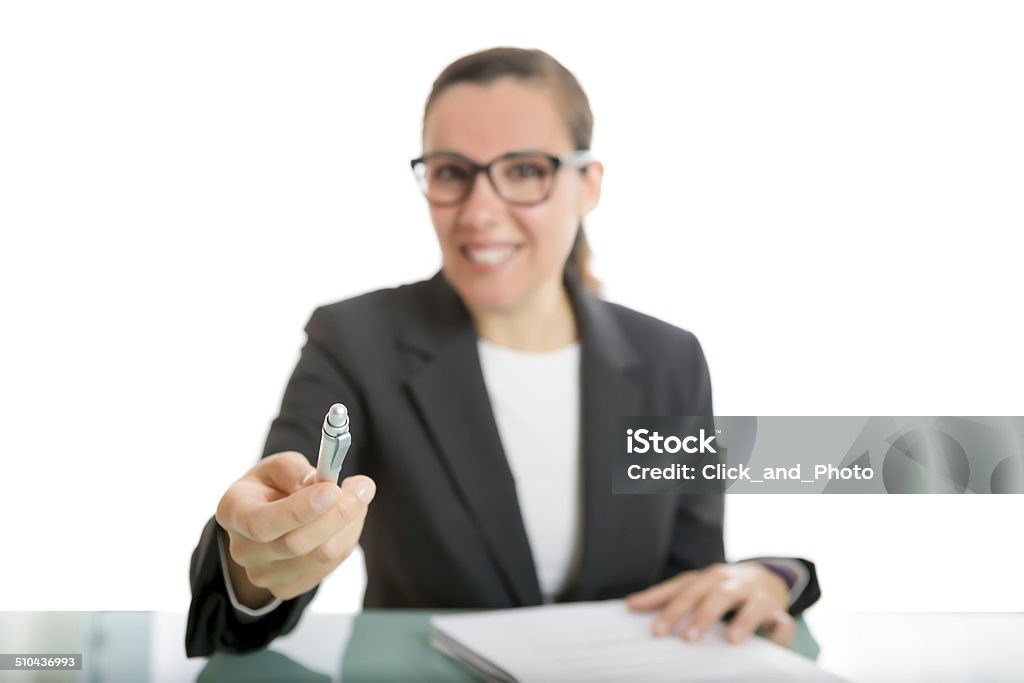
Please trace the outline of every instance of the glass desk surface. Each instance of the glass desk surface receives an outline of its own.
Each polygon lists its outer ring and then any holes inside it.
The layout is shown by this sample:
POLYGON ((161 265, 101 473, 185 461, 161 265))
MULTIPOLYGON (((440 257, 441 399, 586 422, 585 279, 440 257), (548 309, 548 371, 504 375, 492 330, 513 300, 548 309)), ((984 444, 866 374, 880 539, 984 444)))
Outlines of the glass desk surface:
MULTIPOLYGON (((184 647, 185 614, 129 612, 0 612, 0 653, 45 654, 83 653, 82 671, 0 671, 0 681, 87 681, 91 682, 204 681, 478 681, 459 664, 430 647, 428 636, 430 611, 372 610, 357 615, 305 614, 293 632, 274 641, 267 649, 244 655, 216 654, 209 658, 186 659, 184 647)), ((812 609, 803 620, 791 649, 818 662, 824 669, 854 681, 1024 681, 1024 613, 988 613, 814 614, 812 609)), ((682 671, 679 680, 688 680, 682 671)))

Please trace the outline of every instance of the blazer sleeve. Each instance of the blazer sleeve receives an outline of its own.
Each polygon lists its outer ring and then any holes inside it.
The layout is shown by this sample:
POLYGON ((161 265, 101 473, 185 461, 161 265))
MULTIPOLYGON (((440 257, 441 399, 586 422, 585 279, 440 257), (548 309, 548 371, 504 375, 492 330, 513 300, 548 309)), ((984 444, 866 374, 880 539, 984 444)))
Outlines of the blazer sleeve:
POLYGON ((814 563, 808 560, 801 558, 790 558, 804 565, 808 572, 808 580, 804 587, 794 599, 787 611, 792 615, 798 615, 817 601, 821 597, 821 593, 814 563))
MULTIPOLYGON (((275 638, 292 630, 317 589, 283 602, 278 608, 254 621, 243 623, 230 602, 220 561, 217 540, 220 527, 212 517, 207 523, 191 558, 190 570, 191 602, 187 621, 185 642, 187 657, 207 656, 218 650, 231 653, 241 653, 263 648, 275 638)), ((324 414, 329 406, 336 402, 345 402, 354 421, 363 414, 361 402, 341 370, 328 353, 322 309, 317 309, 306 326, 308 338, 286 388, 278 417, 272 422, 262 456, 293 450, 304 454, 314 467, 319 447, 319 436, 324 414)), ((358 443, 355 437, 342 474, 354 470, 358 443)))
MULTIPOLYGON (((685 571, 706 567, 712 564, 725 562, 724 541, 724 495, 679 494, 675 526, 670 548, 669 560, 664 579, 685 571)), ((685 352, 687 382, 692 388, 687 402, 690 408, 686 415, 706 417, 714 416, 710 376, 705 356, 696 338, 690 334, 689 347, 685 352)), ((801 564, 806 570, 806 582, 790 604, 787 611, 796 616, 820 598, 820 589, 814 564, 804 558, 785 558, 801 564)), ((708 426, 713 433, 713 423, 708 426)), ((766 558, 751 558, 760 561, 766 558)))

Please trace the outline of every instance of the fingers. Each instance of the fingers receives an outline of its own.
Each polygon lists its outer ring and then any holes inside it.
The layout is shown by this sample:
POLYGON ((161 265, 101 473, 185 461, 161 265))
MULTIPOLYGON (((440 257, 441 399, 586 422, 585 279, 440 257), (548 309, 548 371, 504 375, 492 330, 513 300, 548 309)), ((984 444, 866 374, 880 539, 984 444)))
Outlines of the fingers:
POLYGON ((281 500, 315 481, 315 472, 304 456, 296 452, 283 452, 266 457, 256 464, 240 479, 230 486, 218 505, 216 519, 221 526, 230 531, 240 532, 249 537, 262 536, 277 529, 249 529, 249 517, 265 503, 281 500))
POLYGON ((731 609, 746 602, 752 590, 750 585, 735 579, 728 579, 717 586, 715 590, 702 601, 696 609, 690 622, 685 628, 682 636, 687 640, 694 641, 698 640, 731 609))
POLYGON ((360 503, 364 506, 356 518, 348 522, 333 536, 304 555, 277 561, 256 563, 246 567, 247 578, 255 586, 267 589, 275 596, 286 600, 306 592, 315 586, 341 564, 352 552, 358 544, 365 518, 365 503, 360 503))
POLYGON ((666 636, 673 631, 685 615, 689 613, 698 602, 723 581, 719 574, 710 570, 693 571, 693 579, 688 582, 667 601, 662 604, 663 608, 652 625, 651 630, 655 636, 666 636))
POLYGON ((332 566, 319 566, 308 572, 278 584, 270 590, 273 595, 283 600, 290 600, 311 590, 318 585, 335 569, 337 565, 332 566))
POLYGON ((714 569, 708 570, 695 582, 670 601, 658 616, 651 628, 655 636, 665 636, 673 632, 686 615, 693 614, 683 633, 683 637, 688 640, 697 640, 730 609, 743 599, 744 588, 742 583, 729 578, 727 572, 714 569))
POLYGON ((227 494, 218 509, 218 521, 230 531, 234 531, 255 542, 268 543, 291 531, 315 520, 336 506, 342 494, 336 485, 324 481, 307 487, 291 495, 271 502, 261 501, 242 493, 229 502, 227 494))
POLYGON ((759 567, 741 567, 719 563, 701 570, 687 572, 627 597, 627 606, 637 610, 662 608, 651 627, 656 637, 671 634, 684 618, 691 615, 682 633, 683 638, 690 641, 699 640, 732 609, 738 609, 725 634, 727 641, 740 644, 759 628, 765 629, 767 638, 786 647, 796 635, 796 622, 781 606, 773 582, 764 580, 759 567))
MULTIPOLYGON (((328 490, 336 500, 331 507, 315 518, 269 541, 263 542, 229 529, 229 551, 234 561, 244 569, 246 578, 254 587, 267 589, 278 598, 289 599, 306 592, 316 585, 350 555, 358 543, 362 531, 368 504, 375 495, 375 483, 368 476, 352 476, 343 481, 341 488, 329 483, 313 484, 283 499, 251 506, 248 518, 243 518, 242 526, 251 533, 261 525, 260 518, 274 513, 288 515, 292 509, 300 510, 319 495, 316 490, 328 490)), ((281 519, 275 519, 271 524, 285 524, 281 519)))
POLYGON ((770 640, 780 645, 788 647, 792 644, 797 632, 797 622, 787 611, 777 610, 770 615, 768 620, 764 623, 770 640))
POLYGON ((726 631, 726 638, 733 643, 740 643, 744 641, 759 628, 764 628, 769 639, 781 645, 788 645, 796 634, 796 623, 787 611, 789 588, 780 577, 756 563, 738 563, 744 565, 744 571, 754 571, 755 578, 751 582, 752 589, 726 631))
POLYGON ((341 486, 342 490, 350 492, 362 501, 367 506, 375 496, 376 486, 374 480, 367 476, 363 475, 355 475, 347 478, 342 481, 341 486))
POLYGON ((347 558, 357 546, 363 527, 363 519, 351 524, 306 555, 273 562, 253 569, 250 573, 250 579, 255 585, 266 588, 274 592, 314 574, 321 572, 320 578, 331 572, 347 558))
POLYGON ((237 577, 244 586, 244 578, 255 589, 263 588, 284 600, 309 591, 347 558, 358 543, 369 503, 375 495, 376 487, 372 479, 364 476, 349 477, 339 486, 331 482, 316 482, 316 471, 300 452, 282 452, 264 458, 244 476, 229 487, 218 505, 216 520, 228 533, 232 572, 245 571, 237 577))
POLYGON ((692 571, 682 573, 672 578, 633 594, 626 596, 627 606, 633 610, 642 611, 655 609, 664 605, 688 585, 697 579, 699 572, 692 571))
POLYGON ((759 628, 763 628, 769 640, 783 646, 789 646, 795 637, 797 628, 796 622, 791 615, 775 606, 771 601, 764 600, 756 601, 749 601, 733 620, 726 632, 726 636, 729 641, 736 644, 741 643, 759 628), (737 622, 749 605, 749 616, 745 616, 742 622, 737 622))
POLYGON ((337 503, 329 510, 317 518, 286 533, 268 543, 240 540, 234 549, 233 557, 241 565, 248 566, 299 557, 309 554, 328 541, 349 525, 358 524, 361 529, 370 502, 375 494, 375 484, 369 477, 357 476, 345 479, 339 493, 337 503))
POLYGON ((275 597, 284 600, 290 599, 309 591, 317 585, 337 567, 335 566, 310 564, 303 567, 301 572, 284 574, 265 568, 246 570, 247 577, 253 584, 266 589, 275 597))

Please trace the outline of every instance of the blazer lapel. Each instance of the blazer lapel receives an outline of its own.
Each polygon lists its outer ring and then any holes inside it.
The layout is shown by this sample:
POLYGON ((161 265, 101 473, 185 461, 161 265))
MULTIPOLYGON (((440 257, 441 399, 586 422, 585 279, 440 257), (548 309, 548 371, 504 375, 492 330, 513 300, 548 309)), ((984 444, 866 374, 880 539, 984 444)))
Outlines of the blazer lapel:
POLYGON ((521 515, 513 477, 503 450, 479 363, 476 333, 468 312, 440 272, 433 279, 420 308, 404 320, 411 322, 401 334, 400 344, 420 358, 407 382, 408 389, 421 414, 464 504, 479 527, 482 540, 508 586, 513 605, 539 605, 542 600, 534 563, 521 515))
POLYGON ((619 431, 620 417, 645 414, 644 392, 630 374, 631 369, 641 364, 641 358, 625 336, 606 303, 585 288, 571 270, 566 274, 566 285, 574 305, 581 341, 581 446, 583 531, 580 564, 582 569, 575 582, 559 599, 572 600, 593 598, 603 586, 613 582, 618 567, 629 561, 617 552, 616 543, 621 533, 643 533, 643 519, 633 519, 637 512, 637 500, 626 501, 612 495, 612 470, 614 453, 621 445, 622 435, 619 431))

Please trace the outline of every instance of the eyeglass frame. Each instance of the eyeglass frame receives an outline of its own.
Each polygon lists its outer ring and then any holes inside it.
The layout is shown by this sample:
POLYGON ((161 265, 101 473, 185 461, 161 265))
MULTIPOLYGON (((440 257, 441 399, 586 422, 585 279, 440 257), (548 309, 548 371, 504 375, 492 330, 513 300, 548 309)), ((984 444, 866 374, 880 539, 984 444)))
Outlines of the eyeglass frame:
POLYGON ((440 151, 426 153, 419 157, 410 161, 410 165, 425 197, 431 205, 448 207, 459 205, 467 199, 475 186, 478 174, 484 172, 496 195, 507 203, 516 206, 537 206, 549 198, 554 188, 554 179, 561 167, 574 168, 583 172, 593 163, 594 159, 589 149, 572 150, 561 155, 553 155, 540 150, 525 150, 509 152, 498 157, 485 164, 479 164, 456 152, 440 151), (551 181, 544 196, 538 200, 527 202, 508 200, 499 190, 490 171, 494 164, 510 159, 540 155, 552 162, 551 181), (456 200, 449 202, 440 202, 430 199, 420 176, 416 171, 417 164, 422 164, 429 160, 443 157, 450 158, 466 163, 470 168, 470 175, 463 195, 456 200))

